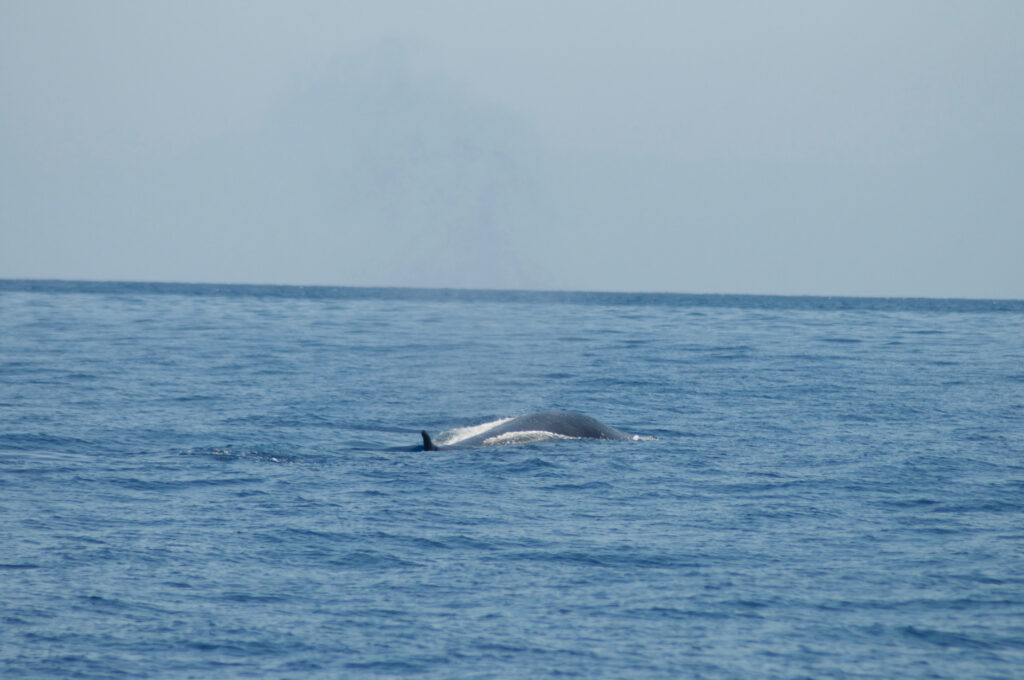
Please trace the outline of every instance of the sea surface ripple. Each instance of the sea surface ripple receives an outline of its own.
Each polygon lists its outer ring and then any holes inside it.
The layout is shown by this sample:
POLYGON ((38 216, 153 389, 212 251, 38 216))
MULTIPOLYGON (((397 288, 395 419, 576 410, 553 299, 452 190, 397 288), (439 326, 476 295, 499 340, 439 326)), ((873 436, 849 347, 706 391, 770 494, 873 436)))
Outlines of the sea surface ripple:
POLYGON ((0 676, 44 678, 262 677, 1024 678, 1024 302, 586 294, 0 281, 0 676), (414 450, 421 429, 440 432, 550 408, 580 411, 636 436, 638 441, 564 440, 429 453, 414 450))

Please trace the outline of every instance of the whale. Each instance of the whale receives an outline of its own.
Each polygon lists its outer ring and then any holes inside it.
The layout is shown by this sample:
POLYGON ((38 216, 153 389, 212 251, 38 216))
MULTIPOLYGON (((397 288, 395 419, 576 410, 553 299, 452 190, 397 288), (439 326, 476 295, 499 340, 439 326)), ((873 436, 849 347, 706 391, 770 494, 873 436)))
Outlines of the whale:
POLYGON ((588 438, 612 440, 625 440, 633 438, 624 432, 604 424, 593 418, 580 413, 561 411, 548 411, 523 415, 518 417, 496 421, 493 426, 449 444, 439 446, 435 444, 426 430, 421 430, 424 451, 432 451, 469 448, 482 446, 531 442, 562 438, 588 438))

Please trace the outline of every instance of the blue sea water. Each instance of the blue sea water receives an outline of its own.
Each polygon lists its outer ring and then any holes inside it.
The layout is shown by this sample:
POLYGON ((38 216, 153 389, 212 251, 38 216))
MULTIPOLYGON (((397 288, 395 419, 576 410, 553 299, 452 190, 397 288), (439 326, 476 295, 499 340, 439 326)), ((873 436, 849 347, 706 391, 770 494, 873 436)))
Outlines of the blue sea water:
POLYGON ((592 678, 1024 678, 1024 303, 1017 301, 891 300, 0 281, 0 676, 43 678, 357 677, 592 678), (536 410, 578 410, 640 438, 634 441, 571 440, 437 452, 415 451, 421 428, 437 433, 536 410))

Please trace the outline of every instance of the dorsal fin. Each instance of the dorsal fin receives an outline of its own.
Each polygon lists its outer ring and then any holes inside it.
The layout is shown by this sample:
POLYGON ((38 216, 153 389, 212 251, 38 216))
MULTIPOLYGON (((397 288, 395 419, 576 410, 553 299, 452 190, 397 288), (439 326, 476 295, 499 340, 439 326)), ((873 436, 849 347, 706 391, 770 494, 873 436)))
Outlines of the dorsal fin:
POLYGON ((437 447, 433 443, 429 435, 425 430, 421 430, 421 435, 423 439, 423 451, 438 451, 437 447))

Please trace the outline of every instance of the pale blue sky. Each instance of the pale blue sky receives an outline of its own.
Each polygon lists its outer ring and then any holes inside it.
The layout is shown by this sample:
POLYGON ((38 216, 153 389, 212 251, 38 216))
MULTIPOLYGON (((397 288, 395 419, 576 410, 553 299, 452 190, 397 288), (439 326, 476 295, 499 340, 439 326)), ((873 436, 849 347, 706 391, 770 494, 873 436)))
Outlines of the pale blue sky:
POLYGON ((415 3, 261 2, 0 2, 0 277, 791 294, 1024 298, 1024 2, 415 3))

